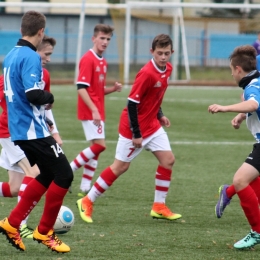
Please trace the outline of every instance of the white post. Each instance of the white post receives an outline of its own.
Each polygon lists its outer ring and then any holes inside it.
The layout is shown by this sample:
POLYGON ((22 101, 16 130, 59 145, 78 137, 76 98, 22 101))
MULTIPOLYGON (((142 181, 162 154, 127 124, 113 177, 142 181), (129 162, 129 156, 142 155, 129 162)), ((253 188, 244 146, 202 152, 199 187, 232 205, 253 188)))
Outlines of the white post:
POLYGON ((173 23, 172 27, 173 31, 172 33, 173 37, 173 47, 174 51, 172 61, 173 67, 172 80, 176 80, 177 78, 178 61, 179 51, 179 23, 177 9, 173 9, 173 23))
POLYGON ((131 32, 131 7, 129 3, 127 3, 126 12, 126 21, 125 36, 125 40, 124 59, 124 84, 127 85, 129 84, 129 80, 130 62, 130 50, 131 32))
POLYGON ((180 25, 182 41, 182 48, 184 57, 184 61, 186 74, 186 79, 189 80, 190 80, 190 69, 189 65, 188 56, 187 46, 185 30, 183 16, 183 12, 181 8, 178 8, 179 15, 180 21, 180 25))
POLYGON ((76 58, 75 71, 74 84, 76 84, 78 75, 79 68, 79 64, 81 56, 82 43, 84 31, 85 12, 85 6, 86 0, 82 0, 81 10, 80 15, 79 25, 78 38, 77 51, 76 58))

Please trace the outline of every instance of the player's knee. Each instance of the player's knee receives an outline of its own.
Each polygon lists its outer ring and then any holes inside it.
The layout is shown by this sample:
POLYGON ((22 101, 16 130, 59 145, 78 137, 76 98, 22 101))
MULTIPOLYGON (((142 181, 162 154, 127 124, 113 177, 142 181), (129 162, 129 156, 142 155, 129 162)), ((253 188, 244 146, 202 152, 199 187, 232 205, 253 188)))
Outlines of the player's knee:
POLYGON ((19 192, 20 186, 14 187, 16 186, 10 186, 10 192, 12 196, 13 197, 17 197, 19 192))
POLYGON ((69 167, 66 171, 61 174, 56 177, 58 178, 55 178, 55 183, 59 186, 63 188, 68 189, 71 185, 72 182, 74 178, 73 172, 71 168, 69 167))

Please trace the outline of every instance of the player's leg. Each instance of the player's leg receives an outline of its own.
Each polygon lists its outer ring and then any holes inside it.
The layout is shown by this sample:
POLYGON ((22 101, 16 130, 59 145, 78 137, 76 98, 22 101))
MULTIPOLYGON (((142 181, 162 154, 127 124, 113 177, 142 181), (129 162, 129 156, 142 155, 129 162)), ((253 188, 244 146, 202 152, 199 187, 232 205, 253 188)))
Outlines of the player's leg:
POLYGON ((64 197, 71 183, 73 176, 70 166, 61 148, 60 148, 52 137, 48 137, 48 138, 16 142, 24 151, 32 166, 37 161, 40 170, 40 174, 30 182, 25 190, 21 199, 15 208, 11 212, 8 218, 0 223, 0 230, 12 241, 13 245, 16 244, 17 239, 9 236, 18 234, 14 232, 19 228, 20 223, 24 217, 26 217, 39 201, 41 197, 47 190, 44 211, 38 227, 34 233, 34 239, 42 243, 53 250, 59 252, 67 252, 70 250, 68 246, 61 242, 57 237, 53 235, 53 226, 55 221, 64 197))
POLYGON ((103 170, 100 175, 96 181, 93 185, 89 192, 84 198, 77 201, 77 204, 81 218, 88 223, 93 223, 92 217, 93 205, 94 201, 104 193, 114 182, 120 175, 127 171, 130 165, 130 162, 141 152, 143 148, 136 149, 133 147, 132 140, 120 136, 117 145, 115 159, 112 165, 103 170))
POLYGON ((169 189, 171 182, 172 170, 175 160, 175 158, 171 150, 170 144, 166 132, 161 127, 154 135, 150 137, 150 139, 145 148, 152 151, 154 155, 157 159, 159 164, 156 171, 155 178, 155 188, 154 201, 150 215, 154 218, 161 219, 175 220, 181 218, 181 214, 173 213, 166 205, 166 199, 169 189))
POLYGON ((9 177, 9 181, 7 182, 0 182, 0 196, 7 197, 17 197, 22 180, 24 176, 24 174, 22 170, 17 164, 17 162, 25 157, 24 153, 18 146, 18 148, 11 142, 10 138, 2 138, 1 137, 0 142, 2 146, 0 157, 0 166, 8 171, 9 177))
POLYGON ((86 140, 90 142, 90 146, 80 152, 76 157, 70 164, 73 172, 80 168, 80 167, 84 166, 82 178, 80 186, 80 189, 84 196, 84 193, 87 193, 90 188, 91 182, 98 164, 99 154, 103 152, 106 148, 105 143, 105 125, 103 121, 101 121, 101 125, 98 127, 93 124, 93 120, 85 120, 87 121, 82 121, 82 125, 86 140))
MULTIPOLYGON (((219 198, 217 203, 215 207, 215 213, 217 217, 217 218, 221 218, 226 207, 226 206, 230 204, 232 198, 236 193, 235 187, 234 184, 230 185, 225 184, 219 187, 219 198)), ((260 154, 259 156, 258 153, 258 145, 254 144, 253 151, 250 153, 245 161, 246 162, 251 165, 258 169, 258 159, 257 161, 258 156, 260 160, 260 154), (247 159, 249 158, 254 158, 252 159, 247 159)), ((254 191, 258 199, 258 203, 260 204, 260 178, 258 175, 255 179, 250 182, 251 187, 254 191)))
POLYGON ((233 183, 238 196, 240 200, 240 204, 251 227, 250 233, 244 238, 234 244, 234 247, 238 249, 250 248, 255 245, 260 243, 260 213, 259 208, 258 199, 255 193, 250 184, 255 178, 259 176, 260 164, 257 161, 257 166, 259 169, 257 169, 253 166, 245 162, 242 165, 235 174, 233 179, 233 183))
POLYGON ((95 139, 91 141, 90 140, 90 145, 89 149, 92 151, 95 151, 95 155, 94 157, 89 159, 88 162, 85 163, 83 167, 83 172, 80 187, 81 192, 77 195, 81 197, 85 196, 90 189, 93 177, 95 173, 96 169, 98 165, 99 154, 105 150, 105 139, 95 139))
MULTIPOLYGON (((23 194, 23 193, 27 187, 27 186, 39 173, 39 169, 37 165, 34 165, 32 168, 27 158, 25 156, 20 162, 19 160, 18 165, 26 174, 23 179, 21 184, 20 187, 18 195, 18 202, 19 202, 23 194)), ((20 236, 23 238, 33 238, 33 229, 31 229, 27 224, 27 220, 28 222, 29 215, 24 219, 23 219, 21 223, 19 228, 20 236)))
POLYGON ((45 245, 55 251, 61 253, 65 253, 70 251, 70 247, 57 238, 57 237, 53 232, 53 227, 64 198, 70 186, 73 179, 73 174, 69 163, 66 157, 61 148, 52 137, 47 137, 44 142, 39 141, 35 148, 40 149, 39 156, 41 155, 41 159, 38 159, 37 164, 40 170, 40 174, 35 179, 44 186, 48 188, 46 192, 44 208, 43 213, 38 226, 35 230, 33 236, 34 240, 45 245))

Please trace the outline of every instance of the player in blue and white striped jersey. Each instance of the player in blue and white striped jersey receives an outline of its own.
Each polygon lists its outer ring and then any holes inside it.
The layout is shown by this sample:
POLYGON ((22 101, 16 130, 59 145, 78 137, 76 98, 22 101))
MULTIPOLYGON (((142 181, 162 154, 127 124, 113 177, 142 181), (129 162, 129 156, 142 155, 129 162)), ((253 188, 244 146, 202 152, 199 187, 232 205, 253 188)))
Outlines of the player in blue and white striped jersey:
POLYGON ((73 179, 73 174, 69 163, 60 146, 50 134, 46 122, 45 111, 51 108, 54 101, 53 95, 43 89, 42 81, 42 69, 40 56, 36 53, 36 49, 42 41, 46 22, 46 17, 41 13, 34 11, 28 11, 22 16, 21 29, 22 37, 17 44, 7 55, 4 60, 3 66, 4 74, 4 87, 7 106, 9 131, 11 136, 11 140, 23 150, 31 165, 37 165, 41 173, 34 179, 29 182, 19 202, 7 218, 0 221, 0 232, 4 234, 12 245, 20 250, 24 251, 25 247, 19 233, 19 227, 22 220, 28 216, 28 215, 41 199, 42 195, 46 193, 43 214, 38 225, 33 233, 33 239, 60 253, 65 253, 70 251, 70 247, 57 238, 53 230, 53 227, 55 222, 64 198, 73 179))
POLYGON ((260 74, 256 66, 256 51, 251 45, 244 45, 236 48, 230 56, 230 66, 233 78, 236 82, 243 90, 243 101, 239 103, 225 106, 215 104, 208 106, 208 111, 213 114, 220 112, 235 112, 240 113, 235 116, 231 122, 234 128, 238 129, 243 121, 246 119, 248 128, 257 142, 253 145, 253 149, 247 157, 244 162, 236 172, 233 178, 233 186, 224 185, 220 187, 220 197, 216 207, 216 214, 220 218, 225 208, 230 202, 229 191, 232 186, 240 200, 240 204, 251 227, 250 233, 242 239, 235 243, 234 246, 237 249, 251 248, 255 245, 260 243, 260 215, 258 198, 254 188, 251 185, 254 180, 258 179, 260 171, 260 74))

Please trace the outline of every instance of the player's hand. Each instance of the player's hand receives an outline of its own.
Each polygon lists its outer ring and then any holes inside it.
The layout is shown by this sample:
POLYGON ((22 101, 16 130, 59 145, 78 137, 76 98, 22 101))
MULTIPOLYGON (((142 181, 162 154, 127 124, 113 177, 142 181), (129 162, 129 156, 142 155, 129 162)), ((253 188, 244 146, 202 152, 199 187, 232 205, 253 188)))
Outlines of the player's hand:
POLYGON ((52 135, 55 140, 58 144, 60 146, 62 146, 63 142, 59 134, 60 133, 53 133, 52 135))
POLYGON ((143 139, 142 137, 140 138, 132 138, 132 142, 134 147, 137 148, 141 148, 142 147, 142 143, 143 139))
POLYGON ((159 121, 161 125, 167 127, 167 128, 170 127, 171 123, 170 125, 170 120, 165 116, 164 116, 160 118, 159 121))
POLYGON ((101 117, 98 111, 92 111, 93 122, 95 126, 99 127, 101 124, 101 117))
POLYGON ((242 113, 239 114, 231 120, 231 122, 232 126, 236 129, 239 129, 241 124, 245 118, 245 115, 242 113))
POLYGON ((114 88, 116 92, 121 92, 122 88, 122 84, 117 82, 115 82, 114 88))
POLYGON ((222 106, 217 104, 212 104, 214 105, 210 105, 208 108, 208 112, 213 114, 215 113, 222 112, 226 112, 225 107, 226 106, 222 106))
POLYGON ((45 106, 45 110, 50 110, 53 106, 53 104, 46 104, 45 106))

